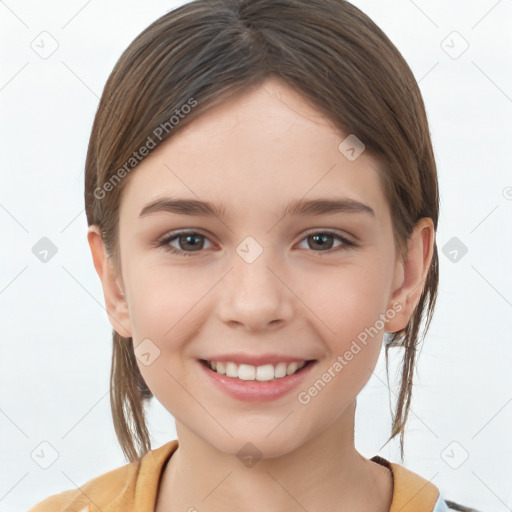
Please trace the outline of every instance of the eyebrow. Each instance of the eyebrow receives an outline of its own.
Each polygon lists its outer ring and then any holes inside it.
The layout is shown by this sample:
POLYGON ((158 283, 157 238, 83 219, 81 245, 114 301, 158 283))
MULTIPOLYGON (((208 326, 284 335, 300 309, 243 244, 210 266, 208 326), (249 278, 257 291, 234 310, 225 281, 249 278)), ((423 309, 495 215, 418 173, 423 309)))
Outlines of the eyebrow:
MULTIPOLYGON (((287 215, 298 216, 308 216, 331 215, 339 213, 367 213, 374 217, 376 212, 368 205, 356 200, 348 198, 320 198, 312 200, 291 200, 284 208, 281 212, 282 217, 287 215)), ((139 214, 140 218, 156 213, 164 212, 182 215, 197 216, 214 216, 222 219, 231 218, 232 216, 225 204, 221 203, 217 205, 208 201, 203 201, 191 199, 168 198, 166 197, 157 199, 151 202, 144 207, 139 214)))

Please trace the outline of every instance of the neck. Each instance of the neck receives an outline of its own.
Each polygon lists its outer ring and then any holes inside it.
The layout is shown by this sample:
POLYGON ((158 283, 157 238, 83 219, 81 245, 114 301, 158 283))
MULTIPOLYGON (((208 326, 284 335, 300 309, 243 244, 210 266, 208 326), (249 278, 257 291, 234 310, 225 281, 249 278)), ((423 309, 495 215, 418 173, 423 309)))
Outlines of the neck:
POLYGON ((355 401, 345 409, 342 415, 319 435, 309 437, 293 450, 279 456, 250 459, 237 456, 239 447, 229 454, 219 450, 180 423, 176 422, 179 446, 165 468, 161 483, 156 512, 174 510, 222 510, 226 512, 242 510, 250 512, 264 509, 270 512, 282 512, 302 508, 309 511, 356 511, 370 510, 378 512, 388 512, 393 494, 392 476, 387 469, 361 456, 354 448, 354 429, 355 401))

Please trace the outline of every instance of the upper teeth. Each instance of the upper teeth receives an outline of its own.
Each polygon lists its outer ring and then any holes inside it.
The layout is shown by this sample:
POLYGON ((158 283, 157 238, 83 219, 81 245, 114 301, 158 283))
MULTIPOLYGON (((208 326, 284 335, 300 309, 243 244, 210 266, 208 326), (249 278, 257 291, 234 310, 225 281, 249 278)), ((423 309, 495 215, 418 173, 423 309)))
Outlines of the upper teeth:
POLYGON ((225 362, 207 361, 209 367, 213 370, 220 374, 224 374, 229 377, 238 378, 242 380, 250 380, 267 381, 276 378, 281 378, 294 373, 305 365, 305 361, 288 363, 280 362, 275 365, 270 364, 259 366, 255 366, 247 364, 242 364, 238 365, 233 362, 225 362))

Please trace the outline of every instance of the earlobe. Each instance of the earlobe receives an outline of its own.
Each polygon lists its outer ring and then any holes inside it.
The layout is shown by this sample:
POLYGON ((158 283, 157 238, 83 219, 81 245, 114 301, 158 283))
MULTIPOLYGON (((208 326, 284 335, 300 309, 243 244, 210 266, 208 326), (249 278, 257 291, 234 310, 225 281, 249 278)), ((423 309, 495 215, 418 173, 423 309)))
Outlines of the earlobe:
POLYGON ((131 331, 131 325, 129 311, 127 301, 121 285, 118 282, 121 278, 116 273, 108 256, 98 226, 90 226, 87 233, 88 242, 90 247, 94 265, 102 284, 106 308, 109 320, 113 327, 119 335, 127 338, 132 336, 131 331))
POLYGON ((417 222, 408 242, 408 253, 406 258, 397 262, 395 269, 393 288, 393 293, 388 307, 392 308, 398 313, 386 323, 385 331, 390 332, 398 332, 406 327, 421 297, 428 272, 432 260, 435 236, 435 232, 432 219, 428 218, 422 218, 417 222))

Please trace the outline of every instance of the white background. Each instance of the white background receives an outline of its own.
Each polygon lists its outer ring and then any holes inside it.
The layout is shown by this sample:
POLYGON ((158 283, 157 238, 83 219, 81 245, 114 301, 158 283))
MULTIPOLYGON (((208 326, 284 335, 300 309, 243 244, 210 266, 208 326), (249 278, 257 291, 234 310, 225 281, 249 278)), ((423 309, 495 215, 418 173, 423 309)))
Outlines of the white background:
MULTIPOLYGON (((179 3, 156 0, 152 2, 79 0, 41 2, 8 0, 0 3, 1 63, 0 86, 1 117, 0 276, 1 353, 0 358, 0 511, 22 511, 49 495, 81 485, 92 478, 126 463, 113 429, 108 395, 111 352, 111 328, 104 308, 103 295, 86 240, 86 219, 83 207, 84 162, 92 122, 105 81, 121 53, 146 26, 179 3), (44 60, 30 47, 45 30, 58 42, 58 51, 44 60), (48 469, 42 469, 30 456, 44 442, 50 443, 60 456, 48 469), (57 245, 58 253, 46 264, 35 257, 31 248, 44 236, 57 245)), ((417 78, 425 100, 438 167, 441 196, 441 216, 438 234, 441 282, 435 317, 419 358, 414 395, 407 432, 405 466, 433 482, 446 498, 489 512, 512 510, 512 379, 510 369, 512 358, 512 176, 510 150, 512 143, 512 1, 360 0, 354 2, 382 28, 403 54, 417 78), (453 236, 466 245, 469 251, 454 264, 441 250, 453 236), (470 47, 456 59, 464 41, 452 31, 458 31, 470 47)), ((359 397, 356 418, 356 446, 366 458, 378 454, 399 463, 398 441, 381 448, 390 433, 390 421, 383 352, 374 375, 359 397)), ((149 419, 153 449, 176 437, 172 417, 154 400, 149 419)))

